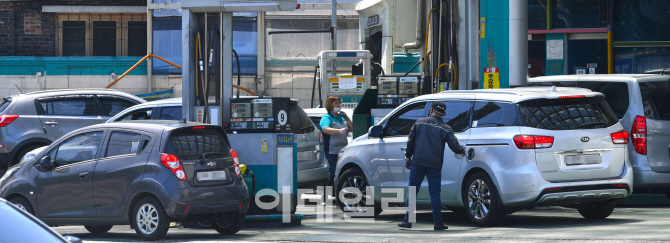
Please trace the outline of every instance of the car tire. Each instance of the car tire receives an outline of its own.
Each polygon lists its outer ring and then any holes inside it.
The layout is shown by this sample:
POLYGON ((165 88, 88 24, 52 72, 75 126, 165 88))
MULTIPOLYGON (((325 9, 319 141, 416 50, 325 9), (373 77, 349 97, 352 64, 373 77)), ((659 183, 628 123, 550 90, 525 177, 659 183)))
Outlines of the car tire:
POLYGON ((138 201, 133 211, 133 222, 136 233, 144 240, 152 241, 160 239, 166 235, 170 225, 170 221, 161 203, 153 197, 145 197, 138 201))
POLYGON ((500 199, 497 189, 495 185, 487 174, 483 172, 477 172, 469 177, 462 191, 462 197, 465 208, 465 214, 471 222, 478 226, 492 226, 500 223, 505 215, 499 207, 500 199))
POLYGON ((8 200, 17 206, 21 209, 35 216, 34 211, 30 203, 25 198, 18 196, 19 197, 15 197, 10 200, 8 200))
POLYGON ((223 218, 219 218, 215 220, 212 220, 211 224, 214 229, 219 233, 223 235, 231 235, 236 233, 240 231, 244 224, 246 220, 246 213, 227 212, 229 213, 224 213, 223 218))
POLYGON ((587 206, 582 208, 578 208, 578 212, 586 219, 604 219, 610 216, 612 213, 615 207, 615 203, 607 202, 603 202, 605 203, 596 203, 588 205, 587 206))
POLYGON ((45 146, 43 145, 31 145, 21 149, 14 157, 12 161, 12 164, 8 167, 10 167, 19 163, 24 156, 29 152, 40 147, 45 146))
POLYGON ((366 188, 369 184, 366 176, 360 168, 355 167, 347 170, 339 177, 337 184, 335 197, 338 205, 344 214, 353 218, 373 218, 377 216, 382 212, 381 203, 374 202, 374 199, 367 195, 366 188), (357 197, 351 192, 345 189, 351 187, 355 187, 362 193, 360 201, 354 204, 348 204, 342 200, 341 196, 345 199, 352 199, 357 197), (373 213, 369 214, 366 210, 369 210, 369 200, 372 200, 373 205, 372 207, 373 213), (360 215, 362 212, 366 216, 360 215))
POLYGON ((90 233, 95 234, 103 234, 109 231, 114 226, 112 225, 94 226, 86 225, 84 226, 90 233))

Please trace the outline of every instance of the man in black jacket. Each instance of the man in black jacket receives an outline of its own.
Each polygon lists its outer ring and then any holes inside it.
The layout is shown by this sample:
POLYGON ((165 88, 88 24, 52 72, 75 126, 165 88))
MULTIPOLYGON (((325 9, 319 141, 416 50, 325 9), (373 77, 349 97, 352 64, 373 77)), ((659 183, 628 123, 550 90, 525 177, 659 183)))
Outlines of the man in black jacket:
MULTIPOLYGON (((409 183, 409 187, 416 187, 415 193, 418 193, 424 177, 427 177, 435 230, 443 230, 449 228, 442 223, 440 191, 441 193, 441 174, 445 144, 446 143, 453 152, 457 154, 464 154, 466 148, 459 144, 451 127, 445 124, 442 119, 445 114, 446 106, 444 102, 438 101, 432 103, 429 117, 419 119, 414 124, 411 129, 407 144, 406 153, 406 168, 410 170, 409 183)), ((408 191, 407 202, 407 211, 405 219, 397 226, 405 228, 411 228, 412 224, 409 220, 410 207, 409 206, 409 193, 408 191)))

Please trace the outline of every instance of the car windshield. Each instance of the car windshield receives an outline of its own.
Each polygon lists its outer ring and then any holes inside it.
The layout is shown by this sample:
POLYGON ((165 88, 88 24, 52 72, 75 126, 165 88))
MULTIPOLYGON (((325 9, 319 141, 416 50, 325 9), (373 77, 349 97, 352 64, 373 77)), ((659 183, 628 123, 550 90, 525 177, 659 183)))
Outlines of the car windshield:
POLYGON ((28 216, 26 212, 22 212, 16 207, 5 202, 0 202, 0 211, 4 220, 0 220, 0 242, 65 242, 51 230, 28 216))
POLYGON ((522 125, 525 126, 550 130, 568 130, 593 129, 609 127, 617 123, 618 120, 610 107, 602 97, 589 97, 585 98, 540 99, 524 101, 518 104, 522 125))

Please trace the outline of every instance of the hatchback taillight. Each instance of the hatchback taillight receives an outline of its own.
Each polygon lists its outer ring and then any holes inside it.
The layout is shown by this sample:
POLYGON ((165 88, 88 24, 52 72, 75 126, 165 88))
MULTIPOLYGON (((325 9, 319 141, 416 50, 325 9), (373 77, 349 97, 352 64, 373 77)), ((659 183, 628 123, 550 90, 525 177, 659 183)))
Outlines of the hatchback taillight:
POLYGON ((638 154, 645 155, 647 154, 647 143, 646 134, 647 136, 646 127, 646 118, 641 116, 636 116, 632 127, 630 136, 632 140, 634 149, 638 154))
POLYGON ((231 156, 233 159, 234 163, 235 177, 240 176, 241 172, 241 169, 239 167, 240 162, 237 153, 232 149, 230 149, 231 156))
POLYGON ((322 145, 323 145, 324 141, 323 136, 321 131, 318 131, 319 144, 322 145))
POLYGON ((19 117, 19 115, 1 115, 0 118, 0 127, 4 127, 8 125, 19 117))
POLYGON ((616 132, 611 134, 611 138, 614 144, 627 144, 629 140, 629 136, 627 131, 623 130, 622 131, 616 132))
POLYGON ((176 177, 181 180, 187 180, 186 175, 180 162, 175 155, 163 153, 161 153, 161 161, 164 166, 171 170, 176 177))
POLYGON ((518 135, 513 138, 515 144, 517 148, 522 149, 536 149, 549 148, 553 146, 554 138, 549 136, 544 136, 522 135, 518 135))

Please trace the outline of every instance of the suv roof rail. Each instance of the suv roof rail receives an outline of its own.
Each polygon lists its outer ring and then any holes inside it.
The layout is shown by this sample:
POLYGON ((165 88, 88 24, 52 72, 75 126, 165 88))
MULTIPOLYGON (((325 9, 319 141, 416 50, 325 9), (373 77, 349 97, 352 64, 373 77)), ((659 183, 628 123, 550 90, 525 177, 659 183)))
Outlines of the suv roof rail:
POLYGON ((24 95, 37 94, 44 93, 55 92, 70 91, 89 90, 103 90, 108 91, 121 92, 125 93, 127 92, 119 91, 114 89, 98 88, 82 88, 78 89, 61 89, 47 90, 35 91, 27 93, 22 94, 24 95))

